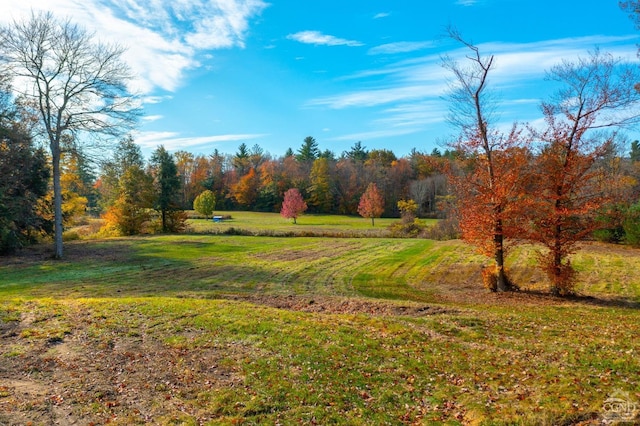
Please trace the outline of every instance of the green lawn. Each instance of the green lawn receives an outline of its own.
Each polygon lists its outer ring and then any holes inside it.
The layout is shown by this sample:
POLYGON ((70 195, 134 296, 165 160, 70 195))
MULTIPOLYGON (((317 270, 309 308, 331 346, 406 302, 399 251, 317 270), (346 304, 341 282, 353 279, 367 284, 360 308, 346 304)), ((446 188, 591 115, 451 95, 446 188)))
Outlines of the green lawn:
POLYGON ((581 280, 581 297, 568 301, 539 294, 546 284, 532 262, 534 248, 526 246, 514 250, 508 260, 514 280, 532 292, 502 295, 483 291, 479 272, 484 259, 461 242, 368 238, 279 238, 250 236, 190 235, 144 237, 68 242, 66 260, 58 262, 46 259, 46 250, 36 246, 15 257, 0 259, 0 424, 90 424, 322 424, 597 424, 613 413, 603 407, 608 397, 621 395, 640 406, 640 311, 640 254, 637 250, 599 244, 586 245, 573 259, 581 280))
MULTIPOLYGON (((222 233, 231 228, 243 230, 258 234, 262 233, 289 234, 299 235, 304 234, 327 234, 341 236, 388 236, 387 227, 400 219, 396 218, 376 218, 372 227, 371 220, 357 216, 309 214, 304 214, 297 219, 297 223, 293 225, 293 220, 284 218, 278 213, 265 213, 234 211, 233 212, 217 211, 214 215, 230 215, 231 219, 216 223, 211 220, 199 219, 190 219, 187 224, 195 232, 205 232, 222 233)), ((430 224, 437 222, 432 219, 425 219, 423 223, 430 224)))

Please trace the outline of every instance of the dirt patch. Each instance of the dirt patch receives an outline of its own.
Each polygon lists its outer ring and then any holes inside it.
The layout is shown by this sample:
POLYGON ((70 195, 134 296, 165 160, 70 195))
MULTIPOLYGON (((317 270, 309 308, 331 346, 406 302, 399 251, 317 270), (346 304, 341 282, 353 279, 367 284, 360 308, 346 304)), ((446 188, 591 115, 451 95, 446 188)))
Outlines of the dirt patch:
MULTIPOLYGON (((87 260, 92 261, 120 261, 129 260, 132 254, 131 244, 127 242, 120 242, 116 240, 109 241, 107 244, 99 244, 92 240, 76 241, 65 243, 64 262, 70 262, 87 260)), ((25 266, 31 266, 40 262, 53 259, 54 253, 53 246, 49 244, 38 244, 23 248, 13 255, 1 257, 2 265, 17 267, 25 266)))
MULTIPOLYGON (((242 385, 242 376, 227 361, 231 356, 241 358, 242 345, 226 346, 208 344, 193 346, 170 345, 146 330, 104 332, 102 328, 97 336, 92 328, 89 315, 75 317, 75 331, 61 339, 29 339, 22 337, 20 331, 28 326, 28 318, 17 326, 10 335, 4 334, 0 355, 0 425, 48 424, 133 424, 162 423, 180 413, 196 418, 199 423, 205 423, 212 414, 199 411, 196 401, 205 392, 242 385), (11 348, 22 348, 18 353, 10 353, 11 348)), ((184 330, 184 339, 198 339, 200 330, 184 330)))
POLYGON ((379 316, 423 316, 459 312, 455 309, 438 306, 421 304, 406 304, 358 299, 337 298, 324 296, 298 296, 294 295, 280 296, 258 295, 222 295, 217 297, 229 300, 242 301, 282 309, 305 312, 335 314, 365 314, 379 316))
POLYGON ((640 303, 624 298, 603 296, 597 297, 578 294, 573 296, 561 297, 555 296, 546 291, 536 290, 525 290, 505 292, 504 293, 492 292, 476 284, 474 285, 462 285, 458 288, 451 287, 445 288, 439 288, 435 296, 436 300, 448 304, 475 306, 524 306, 528 307, 543 306, 577 306, 584 305, 606 307, 613 307, 633 309, 640 309, 640 303))

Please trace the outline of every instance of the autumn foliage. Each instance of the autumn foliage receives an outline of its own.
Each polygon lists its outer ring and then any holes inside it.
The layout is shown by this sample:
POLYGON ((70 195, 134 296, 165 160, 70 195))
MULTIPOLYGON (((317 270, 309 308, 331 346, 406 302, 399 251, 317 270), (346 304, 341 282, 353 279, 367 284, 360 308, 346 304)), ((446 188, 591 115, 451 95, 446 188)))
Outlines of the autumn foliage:
POLYGON ((384 200, 376 184, 374 183, 370 183, 361 198, 358 207, 358 212, 362 217, 371 218, 372 227, 374 225, 374 218, 381 216, 384 210, 384 200))
POLYGON ((450 122, 460 129, 459 141, 455 145, 461 157, 457 165, 449 166, 447 172, 457 198, 462 239, 477 246, 482 253, 493 258, 497 291, 508 291, 511 286, 505 272, 506 242, 509 237, 513 236, 523 195, 522 190, 526 171, 527 153, 520 129, 515 124, 509 133, 502 132, 494 123, 492 98, 488 92, 488 78, 494 67, 494 56, 482 57, 477 47, 463 40, 455 30, 450 30, 451 37, 460 42, 470 50, 468 67, 461 65, 450 59, 446 59, 444 65, 454 74, 456 84, 450 94, 450 122))
POLYGON ((307 205, 302 196, 297 188, 291 188, 285 192, 284 196, 284 200, 282 205, 281 214, 284 218, 292 218, 295 224, 298 217, 307 210, 307 205))
POLYGON ((567 257, 576 250, 577 243, 604 225, 597 218, 598 213, 613 201, 629 182, 621 177, 616 162, 608 161, 607 157, 613 149, 617 136, 617 129, 638 120, 637 108, 640 103, 640 95, 632 86, 637 80, 637 71, 623 65, 612 57, 596 51, 587 58, 572 62, 566 62, 553 68, 548 77, 562 84, 562 88, 554 98, 542 104, 546 125, 543 131, 532 130, 542 145, 535 162, 536 177, 531 189, 531 207, 528 211, 527 222, 531 224, 527 229, 529 239, 543 245, 547 249, 541 256, 540 261, 551 282, 552 292, 559 295, 571 293, 575 282, 575 273, 567 257))
POLYGON ((639 122, 640 93, 633 87, 640 77, 637 68, 596 51, 587 58, 560 64, 549 71, 546 78, 558 83, 559 91, 549 100, 541 104, 546 126, 542 128, 530 126, 526 135, 516 123, 508 134, 500 131, 492 114, 496 107, 487 91, 490 72, 495 68, 493 56, 482 57, 477 47, 463 40, 454 29, 449 34, 469 49, 468 66, 462 66, 447 58, 444 64, 456 78, 451 95, 450 121, 460 129, 459 141, 455 146, 460 155, 458 161, 449 165, 447 173, 457 201, 462 238, 493 259, 494 263, 483 270, 483 278, 486 287, 500 291, 508 290, 511 286, 505 272, 506 243, 529 241, 540 244, 545 248, 539 259, 541 267, 548 275, 553 293, 561 295, 572 293, 576 277, 568 256, 575 251, 577 243, 590 236, 604 224, 597 216, 617 198, 628 181, 619 177, 619 162, 610 161, 620 128, 639 122))
POLYGON ((246 175, 244 175, 236 185, 234 185, 232 190, 234 197, 240 205, 249 206, 256 202, 260 181, 255 169, 251 168, 246 175))

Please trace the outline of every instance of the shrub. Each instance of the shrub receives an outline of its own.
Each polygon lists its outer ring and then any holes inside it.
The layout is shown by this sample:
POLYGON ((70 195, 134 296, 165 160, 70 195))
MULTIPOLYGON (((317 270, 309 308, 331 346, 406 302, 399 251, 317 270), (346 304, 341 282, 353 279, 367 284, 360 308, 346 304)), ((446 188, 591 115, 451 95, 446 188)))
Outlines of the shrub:
POLYGON ((425 232, 427 228, 425 224, 415 217, 411 222, 407 222, 403 219, 402 221, 391 224, 388 228, 390 230, 392 237, 416 238, 420 236, 425 232))
POLYGON ((107 211, 103 216, 104 221, 103 232, 107 235, 134 235, 144 233, 151 215, 148 209, 129 204, 122 199, 118 199, 107 211))
POLYGON ((427 228, 425 230, 421 236, 425 238, 443 241, 448 240, 456 239, 460 238, 460 232, 457 220, 451 218, 447 218, 438 221, 435 225, 427 228))
POLYGON ((628 208, 620 204, 616 204, 614 205, 608 206, 600 212, 596 218, 596 222, 600 225, 600 228, 593 231, 592 236, 595 240, 610 243, 619 243, 623 241, 625 236, 625 231, 622 223, 627 212, 628 208))
POLYGON ((63 232, 63 241, 71 241, 80 240, 81 238, 79 234, 76 230, 69 230, 71 231, 67 231, 63 232))
POLYGON ((629 244, 635 247, 640 247, 640 202, 628 208, 623 221, 623 227, 625 235, 625 241, 629 244))
POLYGON ((231 227, 222 232, 223 235, 240 236, 252 236, 255 234, 254 233, 250 231, 245 229, 239 228, 238 228, 231 227))
POLYGON ((619 243, 625 239, 625 234, 624 230, 621 225, 620 227, 596 230, 592 233, 592 237, 596 240, 601 242, 612 243, 619 243))
POLYGON ((166 213, 166 231, 176 233, 185 231, 187 226, 186 221, 188 217, 184 211, 180 210, 170 211, 166 213))
MULTIPOLYGON (((483 286, 489 290, 493 292, 497 291, 498 274, 496 265, 492 265, 483 267, 482 272, 483 286)), ((504 272, 507 282, 507 287, 508 289, 517 291, 521 289, 513 282, 509 279, 508 274, 506 268, 504 272)))
POLYGON ((540 255, 540 264, 543 270, 546 274, 551 282, 551 286, 550 290, 553 295, 560 296, 566 296, 574 294, 575 285, 577 280, 576 272, 568 259, 558 267, 549 255, 540 255))
POLYGON ((487 266, 482 269, 483 286, 493 292, 497 291, 497 273, 495 265, 490 265, 492 266, 487 266))

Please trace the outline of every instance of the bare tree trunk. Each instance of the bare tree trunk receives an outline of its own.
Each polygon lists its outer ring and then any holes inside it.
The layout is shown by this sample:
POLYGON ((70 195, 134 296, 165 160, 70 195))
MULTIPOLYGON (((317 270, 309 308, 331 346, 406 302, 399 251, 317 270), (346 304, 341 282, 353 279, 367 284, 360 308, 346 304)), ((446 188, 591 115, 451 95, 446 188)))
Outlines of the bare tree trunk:
POLYGON ((504 266, 504 237, 502 231, 502 221, 498 219, 495 230, 494 239, 495 254, 494 258, 496 263, 497 283, 496 290, 499 292, 505 292, 511 290, 511 289, 506 276, 504 266))
POLYGON ((60 148, 52 143, 51 145, 53 172, 54 211, 54 258, 59 259, 63 258, 63 228, 62 205, 62 192, 60 176, 60 148))
POLYGON ((0 58, 3 65, 8 65, 16 78, 22 79, 17 94, 24 98, 24 105, 38 115, 49 140, 53 173, 54 205, 54 258, 63 258, 62 188, 60 179, 61 135, 81 131, 95 134, 118 135, 131 128, 135 123, 140 111, 133 95, 128 92, 127 83, 131 77, 128 66, 120 60, 124 51, 121 47, 94 42, 94 36, 67 20, 57 21, 51 12, 32 13, 31 17, 21 22, 16 21, 8 27, 3 26, 0 30, 0 58))

